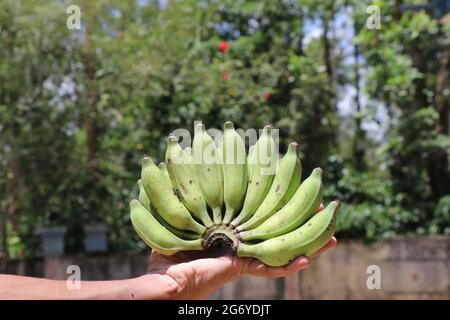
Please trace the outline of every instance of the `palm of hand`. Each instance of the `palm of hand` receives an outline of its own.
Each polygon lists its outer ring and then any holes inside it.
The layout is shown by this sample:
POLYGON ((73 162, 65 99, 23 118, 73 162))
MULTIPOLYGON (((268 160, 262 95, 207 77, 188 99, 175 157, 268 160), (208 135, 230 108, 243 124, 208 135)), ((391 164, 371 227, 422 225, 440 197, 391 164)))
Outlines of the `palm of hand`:
MULTIPOLYGON (((283 267, 270 267, 255 259, 245 258, 240 258, 232 254, 228 248, 215 248, 212 250, 207 250, 196 252, 181 252, 171 256, 165 256, 153 251, 150 257, 150 264, 149 273, 162 275, 172 289, 173 297, 179 299, 203 299, 207 297, 215 291, 227 283, 243 275, 249 275, 271 277, 283 277, 300 271, 309 266, 312 258, 300 257, 288 265, 283 267)), ((314 256, 318 256, 337 244, 336 238, 333 237, 328 244, 318 251, 314 256)))

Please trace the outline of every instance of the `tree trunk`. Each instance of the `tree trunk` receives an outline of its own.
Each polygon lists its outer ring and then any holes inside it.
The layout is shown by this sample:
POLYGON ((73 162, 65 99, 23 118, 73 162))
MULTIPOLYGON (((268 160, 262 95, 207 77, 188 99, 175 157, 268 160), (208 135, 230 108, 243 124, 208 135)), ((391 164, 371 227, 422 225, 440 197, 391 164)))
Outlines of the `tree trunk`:
POLYGON ((17 230, 18 226, 19 216, 20 177, 20 173, 18 161, 18 155, 17 146, 15 141, 14 134, 11 134, 8 140, 8 144, 10 148, 9 156, 7 160, 7 164, 6 173, 7 177, 6 184, 5 198, 0 209, 1 210, 0 217, 0 230, 1 252, 6 256, 8 256, 7 238, 7 229, 6 227, 8 219, 11 221, 13 229, 17 230))
POLYGON ((10 156, 8 160, 7 179, 6 189, 5 206, 5 211, 7 215, 11 220, 14 229, 17 229, 18 225, 19 202, 20 188, 19 180, 20 174, 19 170, 18 157, 17 147, 14 136, 11 136, 10 143, 10 156))
MULTIPOLYGON (((449 85, 448 81, 449 77, 450 61, 450 48, 448 45, 443 51, 440 60, 440 66, 436 78, 436 99, 435 97, 436 108, 439 114, 439 119, 436 125, 437 132, 441 134, 450 134, 449 129, 449 113, 450 101, 444 97, 444 90, 448 89, 449 85)), ((433 194, 434 201, 438 201, 442 196, 450 194, 450 177, 448 157, 446 150, 438 150, 430 155, 429 164, 429 170, 430 184, 433 194)))
POLYGON ((440 67, 437 74, 436 83, 436 104, 437 110, 439 114, 439 121, 437 127, 438 132, 441 133, 450 135, 449 126, 449 115, 450 101, 445 98, 444 91, 449 88, 450 64, 450 46, 448 46, 442 51, 442 56, 440 60, 440 67))
POLYGON ((395 19, 396 20, 400 20, 402 12, 401 14, 401 11, 400 7, 403 3, 403 0, 395 0, 393 11, 393 16, 395 19))
MULTIPOLYGON (((325 70, 327 75, 327 82, 325 90, 328 97, 328 101, 326 104, 327 109, 324 113, 335 115, 337 110, 337 96, 336 89, 337 91, 335 71, 335 57, 334 57, 332 41, 330 39, 330 25, 334 18, 335 12, 334 3, 330 3, 326 8, 322 18, 323 30, 323 35, 322 39, 323 43, 323 62, 325 66, 325 70)), ((325 128, 325 135, 316 141, 324 141, 325 145, 320 149, 318 165, 324 165, 325 157, 328 152, 326 151, 336 147, 336 129, 333 124, 329 124, 328 126, 333 126, 332 128, 325 128)), ((321 119, 324 115, 317 112, 313 120, 314 127, 318 128, 322 126, 321 119)))
POLYGON ((4 211, 0 209, 0 262, 2 256, 7 257, 9 256, 8 248, 7 243, 7 239, 6 220, 6 215, 4 211))
POLYGON ((324 54, 323 58, 327 75, 328 85, 328 89, 330 96, 330 98, 335 99, 334 84, 334 76, 333 59, 332 46, 329 37, 329 24, 333 17, 333 13, 330 13, 330 15, 325 14, 323 21, 323 40, 324 54))
POLYGON ((89 4, 89 0, 86 4, 86 21, 90 22, 86 24, 84 58, 84 70, 86 81, 86 87, 84 123, 84 127, 86 134, 86 146, 88 165, 91 169, 95 169, 97 166, 96 162, 97 142, 97 107, 100 97, 99 98, 98 84, 96 78, 96 63, 95 46, 92 34, 95 27, 95 13, 92 6, 95 4, 89 4))
POLYGON ((427 99, 426 91, 427 87, 427 82, 426 75, 428 71, 427 60, 424 55, 422 50, 414 47, 409 50, 409 54, 412 60, 413 66, 424 76, 414 79, 414 86, 415 87, 414 94, 414 103, 415 111, 421 108, 424 108, 429 106, 427 99))
MULTIPOLYGON (((362 128, 362 123, 361 114, 362 108, 360 98, 361 91, 360 84, 360 74, 358 58, 359 58, 359 48, 355 43, 353 54, 355 62, 354 63, 354 76, 355 98, 355 109, 356 113, 355 120, 355 127, 353 145, 353 156, 355 168, 357 170, 362 171, 366 168, 364 161, 364 147, 362 146, 362 142, 364 139, 364 132, 362 128)), ((355 34, 357 34, 356 27, 355 29, 355 34)))

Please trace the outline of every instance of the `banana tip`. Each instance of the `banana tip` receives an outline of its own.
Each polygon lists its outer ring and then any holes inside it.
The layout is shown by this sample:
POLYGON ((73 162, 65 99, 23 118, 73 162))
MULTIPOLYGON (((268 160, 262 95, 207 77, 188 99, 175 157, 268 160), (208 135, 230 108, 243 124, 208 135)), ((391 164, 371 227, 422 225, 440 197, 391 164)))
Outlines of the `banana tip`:
POLYGON ((228 121, 224 123, 224 128, 227 129, 233 129, 234 127, 234 126, 233 122, 229 121, 228 121))
POLYGON ((196 128, 201 130, 205 129, 205 125, 201 122, 200 122, 196 124, 196 128))
POLYGON ((168 136, 168 141, 171 142, 178 142, 178 139, 175 135, 171 134, 168 136))
POLYGON ((298 148, 299 144, 296 142, 291 142, 289 145, 289 147, 295 150, 298 148))
POLYGON ((315 168, 314 171, 318 173, 318 175, 319 173, 321 177, 323 174, 323 169, 319 167, 315 168))
POLYGON ((334 216, 337 213, 341 206, 341 204, 339 200, 333 200, 330 204, 334 206, 333 213, 334 216))
POLYGON ((139 205, 139 201, 136 199, 132 199, 134 200, 131 200, 129 204, 131 209, 132 209, 138 206, 139 205))

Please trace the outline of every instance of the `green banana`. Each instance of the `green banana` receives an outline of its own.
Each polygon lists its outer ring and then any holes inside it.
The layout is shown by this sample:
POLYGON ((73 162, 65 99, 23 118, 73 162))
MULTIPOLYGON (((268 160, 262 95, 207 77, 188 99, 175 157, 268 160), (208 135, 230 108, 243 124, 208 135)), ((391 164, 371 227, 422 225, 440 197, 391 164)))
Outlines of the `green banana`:
POLYGON ((165 174, 167 178, 171 181, 173 187, 172 179, 170 177, 167 167, 166 163, 162 162, 161 161, 158 166, 161 171, 165 174))
MULTIPOLYGON (((186 156, 187 154, 188 159, 192 160, 192 149, 191 147, 187 147, 184 149, 186 156)), ((190 161, 189 163, 191 163, 190 161)))
POLYGON ((259 239, 268 239, 292 231, 309 219, 316 211, 319 207, 322 200, 323 189, 322 186, 322 169, 316 167, 311 174, 300 186, 294 195, 286 205, 253 230, 244 231, 239 233, 241 239, 245 241, 259 239))
POLYGON ((249 170, 248 174, 249 178, 247 190, 242 210, 239 215, 230 223, 235 226, 249 219, 255 212, 265 198, 271 186, 274 176, 277 160, 277 152, 275 144, 272 137, 272 126, 270 125, 265 126, 261 135, 255 145, 250 157, 248 165, 249 170))
POLYGON ((247 159, 247 173, 249 173, 251 168, 250 165, 252 156, 255 146, 256 145, 253 145, 249 147, 249 149, 247 159))
POLYGON ((210 227, 214 224, 208 213, 206 203, 197 180, 191 158, 181 147, 178 143, 178 138, 172 135, 168 139, 168 144, 166 152, 166 162, 168 171, 173 183, 180 195, 181 200, 188 210, 196 217, 201 220, 206 227, 210 227))
POLYGON ((223 162, 222 169, 223 169, 224 191, 224 200, 226 207, 226 211, 223 219, 222 224, 228 224, 234 217, 242 206, 246 191, 248 178, 247 176, 246 151, 244 142, 235 130, 232 122, 229 121, 224 124, 224 132, 222 144, 222 150, 221 154, 223 162))
POLYGON ((169 174, 166 163, 164 162, 160 162, 158 166, 159 168, 164 174, 170 183, 177 197, 180 199, 181 197, 177 188, 176 187, 176 183, 169 174))
POLYGON ((212 209, 214 222, 216 224, 220 224, 222 220, 223 194, 223 177, 222 168, 215 144, 212 138, 206 133, 204 124, 199 123, 196 126, 192 147, 193 159, 197 180, 205 200, 209 207, 212 209))
POLYGON ((282 266, 291 262, 299 256, 309 256, 324 246, 332 237, 335 231, 335 215, 339 207, 339 201, 333 201, 324 209, 311 218, 308 222, 297 229, 286 234, 255 244, 251 244, 239 243, 237 250, 237 255, 241 257, 249 257, 256 258, 268 265, 273 266, 282 266))
POLYGON ((306 256, 310 256, 314 255, 317 251, 324 247, 331 239, 334 235, 336 230, 336 218, 334 217, 331 222, 330 225, 326 229, 319 237, 304 248, 305 252, 304 255, 306 256))
POLYGON ((151 206, 150 201, 144 189, 141 178, 137 181, 139 189, 139 194, 138 199, 141 204, 142 205, 149 211, 151 211, 151 206))
POLYGON ((263 201, 252 217, 244 223, 242 225, 239 220, 236 219, 231 223, 236 226, 238 232, 252 229, 258 226, 280 209, 290 200, 297 190, 301 181, 301 163, 298 157, 297 152, 298 144, 294 142, 289 144, 288 151, 279 163, 276 174, 274 178, 270 189, 263 201))
POLYGON ((193 240, 201 237, 197 234, 186 231, 179 230, 173 227, 164 220, 151 205, 150 201, 144 189, 141 178, 138 180, 139 192, 139 196, 138 198, 140 203, 146 210, 150 212, 153 217, 163 226, 172 233, 182 239, 193 240))
POLYGON ((174 190, 170 181, 166 176, 153 162, 150 157, 144 157, 142 164, 141 178, 144 189, 151 203, 164 220, 174 227, 181 230, 190 230, 202 236, 206 230, 206 228, 194 220, 187 209, 184 206, 178 198, 174 190))
POLYGON ((171 255, 180 251, 193 250, 202 250, 203 248, 201 239, 193 240, 184 240, 177 237, 169 231, 162 225, 140 204, 138 200, 132 200, 130 203, 130 214, 132 225, 136 232, 146 244, 155 250, 165 255, 171 255))

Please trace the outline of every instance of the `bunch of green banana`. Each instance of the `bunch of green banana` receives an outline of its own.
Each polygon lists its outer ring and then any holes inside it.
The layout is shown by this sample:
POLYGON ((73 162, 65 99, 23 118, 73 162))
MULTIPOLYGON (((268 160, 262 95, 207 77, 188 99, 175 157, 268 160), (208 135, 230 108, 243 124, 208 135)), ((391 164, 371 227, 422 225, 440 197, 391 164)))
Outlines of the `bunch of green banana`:
POLYGON ((224 126, 224 134, 217 147, 201 123, 196 125, 192 147, 182 149, 174 135, 168 136, 165 160, 157 166, 148 156, 142 160, 141 178, 138 182, 139 190, 138 200, 132 200, 130 205, 132 225, 137 233, 148 246, 165 255, 175 254, 180 251, 201 250, 221 241, 232 246, 238 256, 256 258, 271 266, 283 266, 302 254, 309 256, 325 245, 335 233, 335 214, 339 206, 337 201, 332 202, 322 211, 317 212, 322 201, 322 169, 316 168, 306 180, 301 182, 301 164, 297 153, 298 143, 291 143, 284 157, 280 161, 272 133, 274 129, 270 125, 265 126, 255 145, 251 147, 247 155, 244 141, 235 130, 233 123, 228 121, 224 126))

